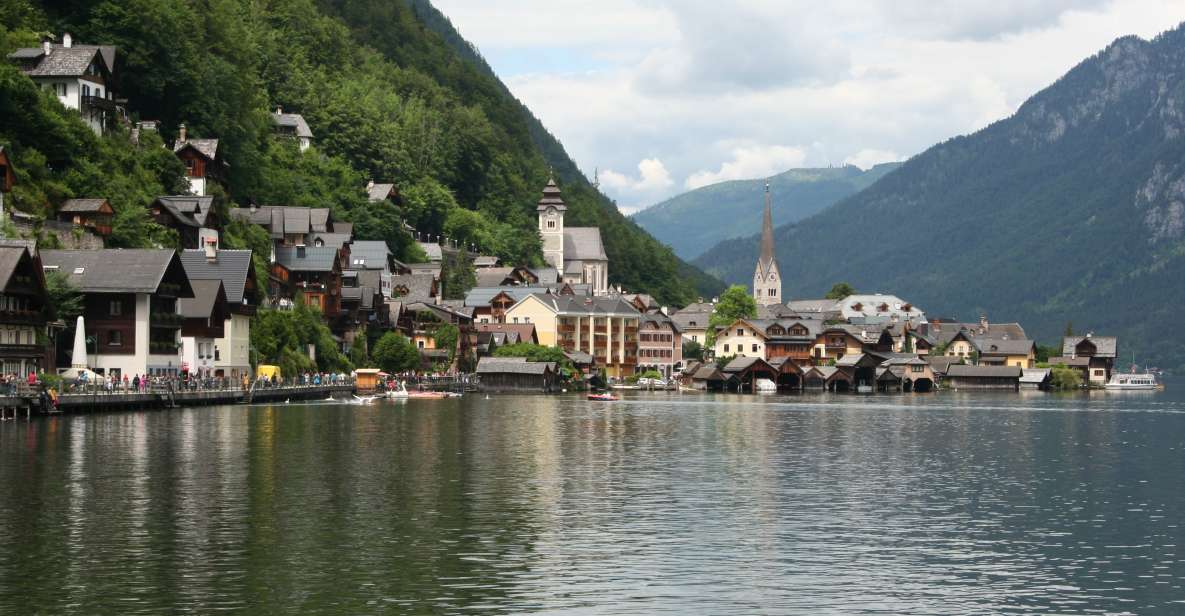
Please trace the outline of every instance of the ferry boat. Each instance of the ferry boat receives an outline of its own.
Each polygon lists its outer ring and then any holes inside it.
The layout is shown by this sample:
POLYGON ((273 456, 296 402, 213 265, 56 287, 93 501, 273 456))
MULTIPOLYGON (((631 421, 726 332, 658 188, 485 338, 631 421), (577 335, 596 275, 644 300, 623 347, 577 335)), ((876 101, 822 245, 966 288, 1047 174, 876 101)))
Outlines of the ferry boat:
POLYGON ((1152 391, 1160 389, 1162 387, 1158 382, 1155 375, 1149 372, 1135 373, 1133 365, 1133 372, 1129 373, 1115 373, 1112 377, 1104 386, 1105 390, 1118 391, 1152 391))

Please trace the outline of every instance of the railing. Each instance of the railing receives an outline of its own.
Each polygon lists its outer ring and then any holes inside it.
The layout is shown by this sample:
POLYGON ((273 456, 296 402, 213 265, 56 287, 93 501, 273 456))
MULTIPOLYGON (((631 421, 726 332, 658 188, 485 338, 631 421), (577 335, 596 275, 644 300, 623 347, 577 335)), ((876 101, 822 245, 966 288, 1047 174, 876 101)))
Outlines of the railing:
POLYGON ((19 323, 34 323, 43 319, 41 312, 34 310, 0 310, 0 322, 19 323))
POLYGON ((116 110, 116 105, 114 100, 112 100, 97 96, 82 96, 82 104, 87 107, 91 107, 113 112, 116 110))
POLYGON ((181 327, 184 321, 184 317, 180 314, 167 312, 153 312, 150 318, 150 326, 154 327, 175 329, 181 327))
POLYGON ((45 346, 34 344, 12 344, 6 343, 0 345, 0 354, 7 356, 11 356, 16 355, 34 357, 32 356, 40 357, 44 355, 46 348, 45 346))

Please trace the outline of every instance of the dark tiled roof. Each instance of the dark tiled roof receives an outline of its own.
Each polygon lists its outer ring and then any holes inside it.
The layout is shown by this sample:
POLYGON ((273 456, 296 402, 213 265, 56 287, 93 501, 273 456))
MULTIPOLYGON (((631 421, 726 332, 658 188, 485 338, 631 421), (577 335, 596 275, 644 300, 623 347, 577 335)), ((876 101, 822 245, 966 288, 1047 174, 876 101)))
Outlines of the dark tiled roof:
POLYGON ((331 225, 333 232, 352 235, 354 226, 351 222, 334 221, 331 225))
MULTIPOLYGON (((320 240, 320 244, 327 247, 340 248, 351 240, 350 234, 323 232, 315 232, 309 235, 308 243, 314 246, 318 245, 317 241, 320 240)), ((353 251, 351 247, 351 255, 353 251)))
POLYGON ((29 48, 19 49, 12 53, 8 57, 19 62, 24 73, 32 77, 72 77, 84 75, 97 55, 110 72, 112 67, 116 48, 112 46, 101 46, 73 44, 69 49, 59 44, 53 44, 50 55, 46 56, 42 48, 29 48))
POLYGON ((385 241, 359 241, 352 242, 350 251, 351 269, 385 269, 388 265, 388 259, 391 253, 385 241))
POLYGON ((431 274, 409 274, 405 275, 393 275, 391 281, 392 295, 396 294, 399 287, 407 288, 407 293, 399 296, 405 302, 424 301, 430 301, 432 297, 433 284, 436 278, 431 274))
POLYGON ((492 287, 474 287, 467 292, 464 302, 464 306, 477 307, 489 306, 493 298, 503 292, 516 302, 531 294, 543 294, 550 293, 552 288, 543 286, 515 286, 501 287, 496 286, 492 287))
POLYGON ((305 257, 298 256, 298 248, 293 246, 280 246, 275 248, 276 256, 276 261, 282 265, 290 271, 319 272, 328 272, 333 270, 338 257, 338 249, 329 247, 304 247, 305 257))
POLYGON ((641 316, 635 307, 619 296, 596 296, 592 297, 557 295, 535 295, 554 308, 558 314, 585 315, 589 314, 604 315, 641 316))
POLYGON ((222 284, 220 280, 192 280, 191 285, 195 294, 193 298, 183 298, 178 301, 178 311, 184 318, 195 318, 206 319, 211 317, 220 297, 225 301, 225 295, 222 289, 222 284))
POLYGON ((542 196, 537 205, 537 210, 541 211, 545 210, 549 207, 553 207, 560 211, 564 211, 567 209, 565 204, 562 199, 560 190, 553 179, 550 179, 542 192, 542 196))
POLYGON ((524 358, 484 357, 479 360, 476 373, 484 374, 507 373, 541 375, 555 371, 556 365, 552 362, 529 362, 524 358))
POLYGON ((252 271, 251 250, 218 250, 216 262, 207 261, 204 250, 183 250, 180 256, 187 275, 192 280, 221 280, 228 304, 238 305, 243 302, 246 282, 252 271))
POLYGON ((1022 369, 1018 367, 1008 366, 977 366, 957 364, 950 366, 946 374, 949 377, 995 378, 1019 378, 1022 374, 1022 369))
POLYGON ((206 158, 213 161, 217 158, 217 154, 219 143, 219 139, 188 139, 183 141, 179 140, 174 144, 174 152, 179 152, 187 147, 192 148, 206 158))
POLYGON ((133 293, 153 293, 158 289, 176 255, 175 251, 167 249, 106 249, 102 250, 41 250, 42 264, 46 267, 55 266, 68 277, 71 282, 83 292, 108 293, 128 292, 133 293))
POLYGON ((1035 343, 1030 340, 1026 340, 983 338, 975 338, 974 343, 976 347, 982 355, 1026 355, 1033 350, 1035 343))
POLYGON ((1085 340, 1088 340, 1095 345, 1096 349, 1095 357, 1115 357, 1117 353, 1117 338, 1113 337, 1099 336, 1092 336, 1072 336, 1064 338, 1062 354, 1065 356, 1072 356, 1076 354, 1076 347, 1085 340))
POLYGON ((607 260, 603 246, 599 227, 564 227, 564 262, 575 260, 607 260))
POLYGON ((480 332, 504 332, 514 334, 517 339, 521 341, 533 341, 535 338, 535 328, 534 324, 518 324, 496 323, 479 323, 474 325, 475 329, 480 332))
POLYGON ((100 212, 103 208, 104 204, 107 204, 107 200, 100 198, 86 198, 84 199, 69 199, 64 202, 59 209, 59 212, 76 213, 95 213, 100 212))
POLYGON ((6 288, 18 266, 23 255, 28 254, 28 248, 17 246, 2 246, 0 249, 0 291, 6 288))
POLYGON ((298 137, 312 138, 313 134, 303 116, 299 114, 278 112, 274 112, 273 117, 277 125, 293 129, 294 134, 298 137))
POLYGON ((189 226, 201 227, 206 224, 210 212, 213 207, 213 196, 196 196, 182 195, 180 196, 166 196, 158 197, 154 203, 158 204, 180 222, 189 226))

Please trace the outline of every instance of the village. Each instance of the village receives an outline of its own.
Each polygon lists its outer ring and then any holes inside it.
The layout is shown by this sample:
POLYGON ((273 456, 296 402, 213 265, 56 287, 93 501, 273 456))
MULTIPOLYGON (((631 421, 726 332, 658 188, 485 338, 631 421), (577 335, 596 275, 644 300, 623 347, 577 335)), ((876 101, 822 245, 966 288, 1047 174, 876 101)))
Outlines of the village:
MULTIPOLYGON (((828 299, 783 300, 783 278, 776 262, 769 189, 765 196, 762 239, 747 308, 731 315, 739 286, 718 298, 677 308, 660 305, 652 296, 614 286, 600 228, 566 226, 564 194, 553 178, 542 190, 536 209, 545 265, 533 267, 507 263, 450 239, 409 229, 427 259, 418 263, 401 263, 384 241, 356 239, 352 223, 335 219, 330 209, 273 204, 230 208, 225 218, 214 205, 214 193, 227 166, 217 136, 194 136, 181 124, 170 150, 185 164, 188 194, 162 195, 143 205, 156 223, 177 233, 182 249, 121 249, 105 247, 116 213, 104 195, 87 195, 55 203, 56 217, 43 219, 3 205, 3 195, 13 190, 17 161, 0 145, 0 207, 15 236, 0 241, 0 331, 0 366, 4 375, 32 383, 46 374, 118 382, 153 378, 215 380, 246 388, 261 375, 250 338, 260 312, 314 307, 344 354, 368 331, 396 331, 414 346, 420 362, 406 372, 473 376, 485 391, 552 392, 574 389, 642 386, 697 391, 931 392, 937 390, 1051 389, 1056 371, 1072 371, 1079 386, 1102 386, 1112 377, 1119 349, 1114 336, 1065 336, 1059 356, 1043 357, 1020 323, 938 318, 894 294, 852 292, 828 299), (252 251, 224 247, 224 228, 231 222, 259 227, 270 240, 265 279, 256 271, 252 251), (49 273, 62 274, 83 298, 78 325, 56 318, 45 284, 49 273), (449 267, 473 268, 474 285, 445 296, 449 267), (73 326, 73 338, 60 334, 73 326)), ((119 121, 120 100, 106 84, 114 64, 115 47, 75 44, 67 33, 60 42, 16 51, 8 58, 100 134, 119 121)), ((303 116, 274 109, 275 132, 306 150, 315 138, 303 116)), ((374 208, 401 208, 398 186, 372 180, 358 189, 374 208)), ((354 366, 367 378, 361 389, 385 388, 394 376, 369 366, 354 366)), ((155 121, 139 121, 130 127, 133 137, 160 129, 155 121)), ((290 350, 315 359, 315 347, 290 350)))

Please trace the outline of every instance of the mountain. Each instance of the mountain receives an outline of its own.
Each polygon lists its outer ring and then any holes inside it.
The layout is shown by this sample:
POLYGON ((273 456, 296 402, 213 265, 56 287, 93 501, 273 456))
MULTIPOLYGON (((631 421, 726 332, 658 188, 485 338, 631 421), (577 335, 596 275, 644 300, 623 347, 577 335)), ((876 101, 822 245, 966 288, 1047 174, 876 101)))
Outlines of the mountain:
MULTIPOLYGON (((634 214, 633 220, 657 239, 667 244, 682 258, 689 259, 696 257, 722 240, 750 235, 760 230, 765 179, 728 181, 706 186, 681 194, 634 214)), ((774 224, 792 223, 816 213, 830 205, 865 188, 900 164, 887 162, 865 171, 851 165, 835 168, 815 168, 793 169, 768 178, 772 192, 774 224)))
MULTIPOLYGON (((1071 321, 1075 330, 1120 335, 1122 359, 1185 370, 1185 332, 1177 327, 1178 311, 1185 302, 1185 70, 1185 28, 1185 24, 1150 40, 1122 37, 1025 102, 1014 115, 974 133, 945 141, 916 156, 868 188, 807 219, 776 229, 777 254, 787 297, 820 297, 834 282, 848 281, 861 291, 894 292, 933 314, 971 319, 984 311, 993 321, 1021 320, 1031 336, 1045 342, 1055 342, 1071 321)), ((721 242, 694 262, 729 282, 749 282, 759 246, 756 237, 721 242)))
MULTIPOLYGON (((414 245, 401 226, 401 216, 423 234, 444 235, 522 265, 542 262, 534 205, 552 172, 564 190, 571 225, 600 225, 610 263, 610 282, 657 296, 665 304, 681 304, 720 290, 720 283, 688 265, 630 221, 587 182, 560 145, 494 75, 440 13, 424 0, 270 0, 266 3, 231 0, 203 3, 174 0, 3 0, 0 15, 0 52, 38 45, 41 33, 71 31, 76 42, 117 45, 117 94, 126 97, 130 120, 159 120, 161 134, 142 136, 138 149, 124 130, 97 139, 78 130, 79 121, 40 93, 6 61, 0 69, 0 141, 15 155, 19 178, 12 205, 31 213, 47 215, 64 197, 107 196, 117 212, 113 246, 168 245, 171 236, 146 217, 145 198, 175 190, 182 169, 173 157, 160 154, 158 145, 171 142, 184 122, 191 136, 220 139, 219 154, 226 161, 225 194, 218 194, 219 208, 253 203, 331 207, 336 218, 354 221, 358 239, 384 239, 403 258, 416 257, 414 245), (314 134, 314 148, 303 154, 275 135, 271 111, 276 107, 303 115, 314 134), (368 179, 397 184, 401 196, 398 211, 389 204, 369 204, 362 190, 368 179)), ((251 244, 235 230, 227 231, 230 244, 251 244)))

